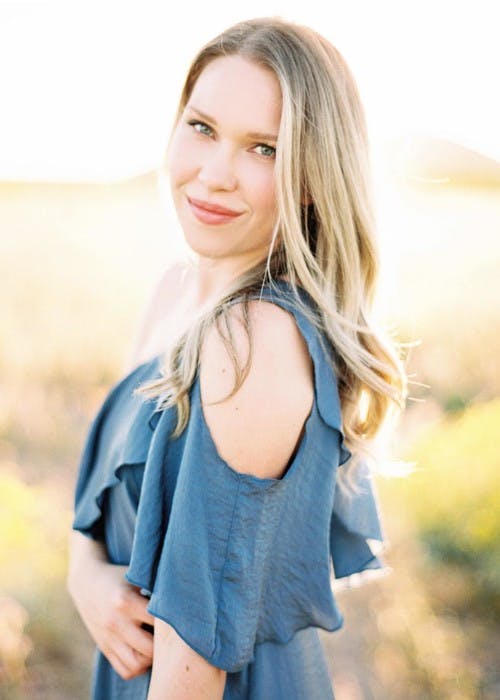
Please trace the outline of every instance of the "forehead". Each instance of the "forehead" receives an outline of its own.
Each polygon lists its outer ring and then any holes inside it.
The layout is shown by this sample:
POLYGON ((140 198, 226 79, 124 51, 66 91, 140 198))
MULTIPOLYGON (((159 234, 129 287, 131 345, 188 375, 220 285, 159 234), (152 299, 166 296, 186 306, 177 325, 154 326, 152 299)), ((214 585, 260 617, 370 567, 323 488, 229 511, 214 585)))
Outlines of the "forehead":
POLYGON ((276 75, 270 70, 240 56, 239 55, 219 57, 211 61, 202 71, 193 88, 188 104, 211 116, 221 125, 235 126, 241 131, 249 132, 253 131, 278 133, 281 114, 281 89, 276 75))

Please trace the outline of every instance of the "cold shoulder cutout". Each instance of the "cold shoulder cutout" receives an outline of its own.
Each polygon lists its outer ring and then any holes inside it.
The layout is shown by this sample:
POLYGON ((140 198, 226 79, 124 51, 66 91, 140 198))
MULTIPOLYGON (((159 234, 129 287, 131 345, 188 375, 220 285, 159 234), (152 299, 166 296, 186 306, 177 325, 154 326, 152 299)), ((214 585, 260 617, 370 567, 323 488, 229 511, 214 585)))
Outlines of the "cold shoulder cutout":
MULTIPOLYGON (((349 497, 337 484, 338 471, 352 456, 345 443, 337 381, 326 341, 297 306, 287 282, 281 282, 274 288, 264 287, 262 298, 290 311, 306 342, 314 366, 314 402, 295 452, 282 478, 262 478, 237 471, 220 457, 203 415, 198 371, 190 391, 191 410, 187 427, 177 439, 170 438, 177 419, 175 407, 161 412, 139 397, 130 398, 131 388, 160 370, 156 360, 139 367, 112 390, 92 426, 84 453, 76 494, 74 529, 97 537, 102 516, 103 492, 119 479, 127 464, 143 463, 142 478, 126 579, 151 597, 147 611, 171 625, 187 644, 212 664, 232 674, 244 673, 269 646, 290 644, 300 631, 313 627, 335 632, 345 622, 334 595, 334 579, 348 581, 376 569, 388 569, 378 553, 385 547, 377 498, 368 470, 358 472, 361 491, 349 497), (103 434, 103 420, 108 417, 109 425, 103 434)), ((307 293, 301 292, 306 303, 311 303, 307 293)))
MULTIPOLYGON (((220 456, 229 462, 236 471, 253 474, 259 477, 282 477, 294 454, 313 403, 312 364, 303 338, 297 328, 293 316, 276 304, 251 300, 248 309, 252 338, 251 363, 247 374, 235 393, 232 392, 236 378, 231 355, 215 324, 208 331, 201 347, 199 367, 199 385, 204 421, 208 426, 220 456)), ((229 310, 235 353, 242 363, 248 360, 249 340, 242 326, 242 317, 236 303, 229 310)))

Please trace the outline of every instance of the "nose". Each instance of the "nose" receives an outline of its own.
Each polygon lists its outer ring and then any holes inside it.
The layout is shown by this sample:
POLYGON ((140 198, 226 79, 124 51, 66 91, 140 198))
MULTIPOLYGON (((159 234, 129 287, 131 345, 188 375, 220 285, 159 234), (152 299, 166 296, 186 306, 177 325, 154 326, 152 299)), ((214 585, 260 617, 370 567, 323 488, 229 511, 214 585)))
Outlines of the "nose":
POLYGON ((220 190, 233 191, 237 185, 237 180, 234 168, 233 157, 229 147, 221 143, 216 143, 204 154, 198 174, 199 181, 209 190, 220 190))

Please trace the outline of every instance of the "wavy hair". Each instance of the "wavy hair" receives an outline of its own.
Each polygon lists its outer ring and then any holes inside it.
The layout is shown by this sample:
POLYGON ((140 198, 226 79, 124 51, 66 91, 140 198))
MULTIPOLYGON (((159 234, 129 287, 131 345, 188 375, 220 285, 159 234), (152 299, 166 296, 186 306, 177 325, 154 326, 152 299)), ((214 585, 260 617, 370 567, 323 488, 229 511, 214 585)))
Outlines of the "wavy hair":
POLYGON ((385 423, 403 410, 407 396, 407 380, 400 345, 370 319, 379 269, 373 209, 368 137, 363 108, 355 81, 342 54, 314 29, 275 17, 264 17, 236 23, 207 43, 192 61, 183 88, 173 128, 181 117, 197 79, 209 62, 219 57, 237 54, 274 72, 281 86, 282 108, 275 163, 275 177, 278 215, 267 257, 238 277, 210 310, 198 317, 165 356, 160 378, 145 383, 135 391, 150 398, 159 397, 158 410, 177 405, 177 424, 171 437, 179 437, 189 420, 189 391, 198 369, 201 345, 206 331, 214 322, 234 363, 236 378, 230 397, 239 389, 249 370, 251 358, 240 368, 232 338, 230 307, 238 299, 242 322, 251 345, 251 326, 247 298, 282 276, 288 278, 297 306, 331 343, 341 405, 345 442, 353 456, 339 473, 339 480, 355 488, 354 471, 361 461, 373 459, 375 439, 385 423), (314 302, 315 312, 302 302, 296 286, 302 287, 314 302))

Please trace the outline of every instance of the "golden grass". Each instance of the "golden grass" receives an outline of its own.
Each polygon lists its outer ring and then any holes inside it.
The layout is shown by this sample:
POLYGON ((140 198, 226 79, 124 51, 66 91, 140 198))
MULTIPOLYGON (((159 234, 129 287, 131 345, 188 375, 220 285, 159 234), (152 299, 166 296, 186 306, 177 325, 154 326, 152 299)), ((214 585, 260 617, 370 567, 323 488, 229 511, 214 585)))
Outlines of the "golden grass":
MULTIPOLYGON (((498 689, 492 653, 499 632, 481 606, 495 594, 496 579, 488 572, 497 560, 494 539, 498 526, 498 452, 492 439, 499 419, 500 354, 497 310, 490 301, 498 297, 498 237, 495 233, 499 209, 489 194, 456 192, 438 195, 402 193, 406 215, 393 223, 398 274, 386 313, 403 340, 421 339, 421 345, 410 352, 408 372, 431 389, 416 387, 401 426, 399 451, 419 469, 407 479, 378 481, 392 547, 390 554, 391 576, 358 590, 341 594, 346 617, 346 628, 325 638, 339 700, 378 696, 388 700, 431 698, 459 700, 490 699, 498 689)), ((0 186, 0 228, 11 233, 0 240, 0 269, 2 285, 0 356, 0 564, 4 610, 8 610, 9 629, 0 648, 0 694, 8 700, 24 697, 79 700, 87 697, 93 646, 67 595, 64 584, 74 483, 85 432, 107 389, 120 376, 142 306, 169 257, 170 240, 151 181, 117 186, 0 186)))

